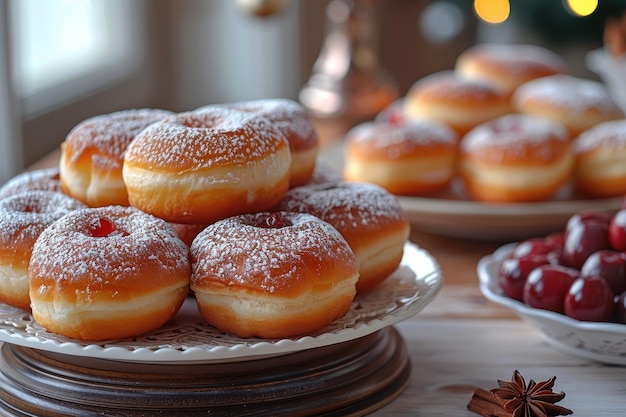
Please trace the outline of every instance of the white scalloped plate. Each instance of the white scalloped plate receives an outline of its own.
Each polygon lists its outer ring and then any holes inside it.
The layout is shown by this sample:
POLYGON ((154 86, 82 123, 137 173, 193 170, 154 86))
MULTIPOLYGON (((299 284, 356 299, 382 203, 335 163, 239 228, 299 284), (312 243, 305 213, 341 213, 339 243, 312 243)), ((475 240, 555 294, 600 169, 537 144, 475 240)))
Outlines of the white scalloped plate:
POLYGON ((602 323, 578 321, 567 316, 550 311, 533 308, 523 303, 505 296, 500 289, 496 279, 499 266, 504 258, 512 251, 515 242, 501 247, 492 254, 482 258, 477 265, 477 270, 482 294, 488 299, 512 310, 521 318, 535 328, 543 339, 555 348, 570 355, 591 361, 614 365, 626 365, 626 325, 614 323, 602 323))
POLYGON ((375 290, 363 296, 357 296, 349 312, 342 318, 332 323, 320 333, 292 339, 241 339, 225 333, 203 323, 197 311, 195 300, 189 297, 175 318, 162 328, 149 334, 130 339, 90 343, 86 343, 51 333, 40 327, 28 312, 0 303, 0 341, 60 354, 120 361, 164 363, 203 363, 233 361, 242 361, 283 354, 340 343, 362 337, 412 317, 424 308, 436 295, 442 284, 442 275, 438 264, 427 252, 411 243, 407 243, 400 267, 375 290))

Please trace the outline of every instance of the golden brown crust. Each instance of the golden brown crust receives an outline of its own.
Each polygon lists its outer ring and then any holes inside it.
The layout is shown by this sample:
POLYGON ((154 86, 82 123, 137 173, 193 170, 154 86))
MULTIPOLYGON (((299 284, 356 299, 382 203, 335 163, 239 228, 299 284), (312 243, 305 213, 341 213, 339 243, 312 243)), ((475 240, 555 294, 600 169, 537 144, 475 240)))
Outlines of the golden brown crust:
POLYGON ((4 199, 0 200, 0 269, 2 273, 0 281, 0 301, 26 310, 30 309, 30 299, 28 293, 28 275, 27 270, 34 244, 43 231, 67 213, 86 207, 83 203, 58 192, 34 190, 35 191, 26 191, 4 199))
POLYGON ((311 177, 319 149, 319 141, 317 133, 304 107, 294 101, 286 99, 262 99, 229 104, 225 107, 256 114, 267 119, 279 130, 284 134, 288 141, 292 157, 290 183, 291 188, 307 183, 311 177))
POLYGON ((128 200, 122 177, 122 168, 125 151, 135 136, 148 126, 173 114, 168 111, 157 109, 131 109, 93 117, 81 122, 71 130, 61 145, 60 175, 63 191, 67 194, 93 207, 112 205, 128 205, 128 200))
POLYGON ((548 49, 534 45, 486 43, 472 46, 458 56, 455 66, 455 71, 462 75, 474 78, 485 79, 500 86, 507 95, 512 94, 517 87, 530 80, 551 75, 569 73, 568 67, 562 58, 548 49))
POLYGON ((626 120, 609 121, 599 124, 582 133, 572 144, 576 158, 575 183, 578 190, 583 194, 590 197, 599 198, 616 197, 626 194, 626 120))
POLYGON ((432 120, 420 118, 407 120, 398 124, 366 122, 356 126, 347 133, 345 139, 346 144, 345 153, 344 179, 354 182, 368 182, 381 186, 393 194, 419 196, 441 191, 447 188, 455 173, 455 162, 457 151, 458 135, 445 124, 432 120))
POLYGON ((356 292, 355 285, 358 278, 356 259, 345 239, 332 226, 309 214, 283 212, 279 213, 260 213, 233 217, 211 224, 198 235, 191 246, 192 266, 191 289, 195 292, 200 313, 209 324, 242 337, 288 337, 320 330, 332 321, 346 313, 356 292))
POLYGON ((410 117, 425 117, 440 121, 455 130, 460 137, 475 126, 487 121, 505 114, 509 111, 508 96, 496 85, 485 80, 465 78, 452 71, 442 71, 423 78, 416 82, 407 93, 405 100, 405 113, 410 117))
POLYGON ((291 158, 288 142, 282 134, 265 119, 252 114, 221 107, 212 107, 201 111, 182 113, 151 126, 138 135, 127 150, 123 170, 123 176, 131 205, 173 223, 206 224, 234 215, 265 210, 275 204, 288 189, 291 158))
POLYGON ((77 210, 65 216, 43 231, 34 247, 29 267, 29 290, 34 318, 41 324, 46 323, 53 331, 73 337, 96 339, 131 336, 122 324, 100 332, 99 326, 110 321, 122 320, 133 321, 135 313, 138 322, 132 329, 141 333, 160 327, 164 322, 158 319, 173 316, 172 305, 180 306, 188 290, 190 271, 188 248, 165 222, 131 207, 110 206, 100 208, 77 210))
POLYGON ((382 188, 373 184, 346 182, 339 182, 305 186, 295 188, 289 191, 275 209, 311 214, 329 223, 340 232, 356 255, 360 277, 357 287, 358 292, 370 291, 385 279, 399 264, 405 242, 408 238, 410 226, 397 198, 382 188))
POLYGON ((477 127, 466 135, 461 145, 459 172, 469 195, 478 201, 507 202, 539 201, 551 198, 572 177, 574 160, 568 133, 561 124, 537 117, 524 115, 507 115, 477 127))
POLYGON ((565 75, 555 75, 531 81, 524 84, 517 89, 512 98, 512 103, 518 112, 544 117, 561 123, 569 130, 572 140, 584 131, 602 122, 624 118, 624 113, 610 96, 604 85, 596 81, 565 75))

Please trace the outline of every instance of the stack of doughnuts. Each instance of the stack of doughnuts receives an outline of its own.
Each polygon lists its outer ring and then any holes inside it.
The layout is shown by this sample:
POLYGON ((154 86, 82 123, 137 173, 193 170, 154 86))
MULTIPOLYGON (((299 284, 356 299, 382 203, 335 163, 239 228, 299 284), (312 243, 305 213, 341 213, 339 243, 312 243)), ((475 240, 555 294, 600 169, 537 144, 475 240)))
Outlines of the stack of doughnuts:
POLYGON ((624 114, 601 83, 569 75, 569 70, 563 59, 551 51, 538 46, 522 44, 481 44, 470 48, 459 55, 452 70, 440 71, 417 80, 404 96, 381 112, 374 121, 357 125, 346 134, 344 177, 351 181, 370 181, 382 186, 390 192, 402 196, 439 196, 445 198, 463 198, 492 203, 542 201, 567 196, 577 198, 615 197, 623 195, 623 187, 618 186, 624 177, 623 170, 615 167, 626 166, 626 155, 615 149, 615 133, 610 141, 588 140, 594 127, 613 121, 618 125, 624 120, 624 114), (409 129, 416 135, 433 137, 415 130, 415 123, 425 126, 425 120, 446 126, 459 136, 454 150, 446 149, 446 154, 454 153, 454 163, 442 163, 443 145, 435 152, 422 141, 406 139, 409 129), (415 176, 422 180, 409 183, 406 176, 415 176), (601 160, 607 165, 591 170, 601 160), (423 159, 412 157, 423 152, 423 159), (434 186, 426 188, 426 180, 434 186), (598 181, 605 181, 603 186, 597 185, 598 181))
POLYGON ((371 291, 398 267, 409 228, 395 196, 380 187, 353 200, 350 211, 336 217, 344 224, 361 220, 374 226, 380 218, 378 229, 364 229, 370 248, 354 237, 358 231, 340 227, 314 210, 279 210, 279 205, 291 192, 340 180, 317 161, 318 145, 316 132, 298 103, 277 99, 208 106, 182 113, 151 109, 127 110, 91 118, 75 126, 62 144, 59 168, 33 171, 15 177, 0 189, 0 222, 6 235, 0 238, 0 301, 31 312, 34 319, 48 331, 83 340, 102 340, 132 337, 157 329, 175 316, 190 291, 194 293, 199 313, 208 324, 241 337, 279 338, 314 333, 346 314, 358 292, 371 291), (384 204, 374 212, 365 212, 376 200, 384 204), (22 244, 14 244, 18 236, 30 238, 22 244))

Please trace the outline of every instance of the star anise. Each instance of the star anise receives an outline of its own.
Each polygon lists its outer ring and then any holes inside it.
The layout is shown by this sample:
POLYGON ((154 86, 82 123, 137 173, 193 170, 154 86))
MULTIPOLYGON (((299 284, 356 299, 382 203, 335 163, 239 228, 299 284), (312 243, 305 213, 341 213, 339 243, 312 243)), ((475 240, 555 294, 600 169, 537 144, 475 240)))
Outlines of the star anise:
POLYGON ((499 387, 491 390, 494 396, 501 404, 504 409, 512 413, 512 417, 547 417, 567 415, 573 414, 569 409, 554 404, 566 397, 564 392, 556 393, 552 391, 556 377, 552 377, 548 380, 537 383, 533 380, 529 380, 528 386, 520 373, 516 370, 513 375, 511 382, 498 380, 499 387))
POLYGON ((498 380, 499 388, 495 388, 488 391, 478 388, 468 406, 469 409, 485 417, 501 416, 520 417, 551 417, 569 415, 573 411, 555 404, 565 397, 565 392, 556 393, 552 391, 556 377, 537 383, 531 379, 527 385, 520 373, 516 369, 510 382, 498 380))

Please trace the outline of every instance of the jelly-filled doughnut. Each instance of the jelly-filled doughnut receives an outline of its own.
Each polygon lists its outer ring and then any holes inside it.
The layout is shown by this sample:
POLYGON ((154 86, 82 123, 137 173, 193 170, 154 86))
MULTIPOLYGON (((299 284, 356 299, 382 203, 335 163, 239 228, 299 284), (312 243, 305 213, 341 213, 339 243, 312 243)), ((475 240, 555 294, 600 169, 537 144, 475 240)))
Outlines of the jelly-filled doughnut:
POLYGON ((173 114, 168 111, 157 109, 130 109, 92 117, 80 123, 72 129, 61 145, 60 176, 64 192, 92 207, 112 205, 128 205, 128 199, 126 189, 122 177, 122 170, 124 154, 129 144, 139 132, 151 124, 173 114))
POLYGON ((0 301, 13 306, 27 310, 30 309, 28 268, 33 247, 40 234, 49 226, 69 212, 86 207, 83 203, 59 192, 51 191, 32 190, 23 192, 0 200, 0 301))
POLYGON ((478 201, 493 202, 530 202, 551 199, 573 176, 574 158, 568 133, 564 126, 559 123, 546 119, 528 115, 518 115, 512 114, 491 121, 477 127, 468 133, 461 143, 459 171, 469 195, 478 201))
POLYGON ((465 78, 452 71, 442 71, 427 76, 414 83, 407 93, 404 102, 407 117, 429 118, 444 123, 457 132, 460 137, 479 124, 503 115, 509 112, 509 97, 496 85, 486 80, 465 78))
POLYGON ((30 171, 26 171, 19 174, 7 181, 0 189, 0 199, 18 194, 25 191, 29 191, 38 190, 45 191, 62 192, 61 182, 58 167, 51 168, 43 168, 30 171))
POLYGON ((202 110, 178 114, 148 127, 139 134, 127 149, 123 170, 123 178, 127 188, 130 205, 174 223, 208 224, 233 215, 262 211, 271 207, 279 201, 289 187, 291 157, 288 142, 284 135, 266 119, 255 114, 221 107, 213 107, 202 110))
POLYGON ((455 72, 467 77, 486 80, 497 85, 509 96, 521 85, 526 82, 538 78, 558 74, 568 73, 569 69, 565 61, 557 54, 550 50, 540 46, 527 44, 484 43, 472 46, 459 55, 455 64, 455 72))
POLYGON ((593 80, 583 79, 567 75, 554 75, 527 82, 517 89, 512 98, 513 107, 519 112, 547 118, 562 123, 569 131, 572 140, 582 132, 602 122, 624 118, 624 114, 611 97, 603 84, 593 80))
POLYGON ((49 331, 82 340, 96 340, 115 339, 134 336, 159 328, 176 314, 188 293, 191 270, 188 247, 164 221, 132 207, 108 206, 78 210, 67 214, 42 232, 34 246, 28 271, 32 314, 35 320, 49 331))
POLYGON ((319 148, 317 133, 304 108, 297 102, 286 99, 262 99, 229 104, 225 106, 243 111, 253 112, 267 119, 284 134, 289 142, 292 159, 290 173, 290 187, 306 184, 313 174, 319 148))
POLYGON ((345 240, 332 226, 309 214, 293 213, 268 213, 264 212, 231 217, 210 225, 198 235, 191 246, 192 266, 191 288, 194 292, 202 318, 208 323, 224 331, 243 337, 282 338, 313 333, 321 330, 333 321, 345 315, 351 306, 356 293, 355 285, 358 279, 358 271, 354 254, 345 240))
POLYGON ((339 182, 297 187, 289 191, 274 209, 311 214, 329 223, 339 231, 346 240, 355 254, 360 276, 357 285, 358 292, 366 292, 372 290, 391 274, 398 266, 403 255, 403 250, 410 231, 410 225, 397 198, 381 187, 371 183, 339 182))
POLYGON ((597 197, 614 197, 626 195, 626 119, 600 123, 579 135, 572 144, 576 158, 575 183, 579 191, 588 196, 597 197))
POLYGON ((433 120, 423 119, 409 119, 399 124, 364 122, 354 127, 345 136, 345 154, 344 177, 347 181, 375 183, 396 195, 420 196, 431 194, 447 189, 456 172, 456 163, 458 135, 445 124, 433 120))

